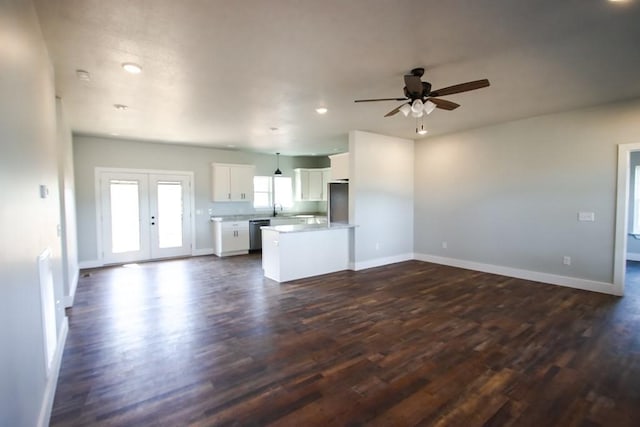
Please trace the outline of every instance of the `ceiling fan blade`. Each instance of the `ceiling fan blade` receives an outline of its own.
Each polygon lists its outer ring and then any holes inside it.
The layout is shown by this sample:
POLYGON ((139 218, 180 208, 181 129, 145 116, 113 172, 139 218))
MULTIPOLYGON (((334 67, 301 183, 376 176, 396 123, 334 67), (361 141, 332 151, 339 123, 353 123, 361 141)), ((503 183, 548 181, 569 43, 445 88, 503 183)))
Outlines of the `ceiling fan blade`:
POLYGON ((456 103, 444 99, 434 98, 429 98, 428 101, 430 101, 437 105, 436 106, 436 107, 442 109, 450 111, 455 109, 459 107, 460 105, 456 103))
POLYGON ((405 75, 404 78, 405 84, 408 92, 413 95, 417 97, 421 96, 423 89, 422 82, 419 76, 413 75, 405 75))
POLYGON ((361 102, 368 102, 387 101, 403 101, 407 99, 408 98, 381 98, 379 99, 369 99, 355 100, 354 102, 358 103, 361 102))
POLYGON ((387 113, 384 117, 389 117, 394 115, 398 113, 400 110, 402 106, 406 105, 407 104, 402 104, 387 113))
POLYGON ((444 96, 464 92, 478 89, 490 86, 488 79, 483 79, 481 80, 473 81, 455 85, 432 91, 427 95, 431 97, 444 96))

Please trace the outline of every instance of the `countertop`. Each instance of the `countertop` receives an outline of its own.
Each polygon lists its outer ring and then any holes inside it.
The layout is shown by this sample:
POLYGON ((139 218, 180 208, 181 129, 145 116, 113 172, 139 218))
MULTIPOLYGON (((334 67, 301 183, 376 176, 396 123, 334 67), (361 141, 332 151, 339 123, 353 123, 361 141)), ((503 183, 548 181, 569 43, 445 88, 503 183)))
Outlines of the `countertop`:
POLYGON ((262 230, 266 230, 275 231, 281 233, 291 233, 306 232, 321 231, 343 229, 354 228, 358 226, 350 224, 334 223, 329 224, 296 224, 288 225, 266 226, 261 227, 262 230))

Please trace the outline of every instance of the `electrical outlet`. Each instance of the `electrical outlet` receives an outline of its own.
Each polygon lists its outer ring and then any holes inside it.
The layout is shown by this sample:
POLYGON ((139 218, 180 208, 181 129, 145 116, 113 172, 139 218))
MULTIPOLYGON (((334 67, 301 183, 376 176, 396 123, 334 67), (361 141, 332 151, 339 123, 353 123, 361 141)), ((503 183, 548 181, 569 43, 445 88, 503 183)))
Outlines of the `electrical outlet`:
POLYGON ((563 264, 568 266, 571 265, 571 257, 569 256, 564 256, 563 259, 563 264))
POLYGON ((448 247, 448 243, 445 241, 442 242, 442 247, 443 249, 447 249, 448 247))

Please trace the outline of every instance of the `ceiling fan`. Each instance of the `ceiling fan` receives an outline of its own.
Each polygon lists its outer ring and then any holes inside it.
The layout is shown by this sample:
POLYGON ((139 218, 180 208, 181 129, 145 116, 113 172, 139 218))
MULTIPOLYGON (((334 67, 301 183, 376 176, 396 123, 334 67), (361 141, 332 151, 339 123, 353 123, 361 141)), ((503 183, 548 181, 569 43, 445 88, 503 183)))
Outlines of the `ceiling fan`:
POLYGON ((368 99, 355 100, 354 102, 401 101, 408 101, 388 112, 384 117, 389 117, 394 115, 401 111, 406 117, 410 112, 415 117, 422 117, 423 114, 429 114, 433 109, 438 108, 445 110, 453 110, 459 107, 458 104, 438 97, 479 89, 491 85, 487 79, 483 79, 459 84, 435 90, 431 90, 431 83, 420 81, 424 73, 424 68, 416 68, 411 70, 411 74, 404 76, 405 87, 403 87, 405 98, 390 98, 368 99))

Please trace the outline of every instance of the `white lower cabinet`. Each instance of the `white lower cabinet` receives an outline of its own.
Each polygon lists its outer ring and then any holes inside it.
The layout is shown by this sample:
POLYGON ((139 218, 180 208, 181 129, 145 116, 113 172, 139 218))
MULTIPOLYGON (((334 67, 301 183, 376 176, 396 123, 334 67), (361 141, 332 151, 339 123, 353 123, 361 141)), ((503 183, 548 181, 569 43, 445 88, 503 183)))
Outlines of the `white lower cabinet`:
POLYGON ((234 255, 247 254, 250 246, 249 235, 249 221, 216 221, 214 224, 214 254, 220 257, 234 255))

